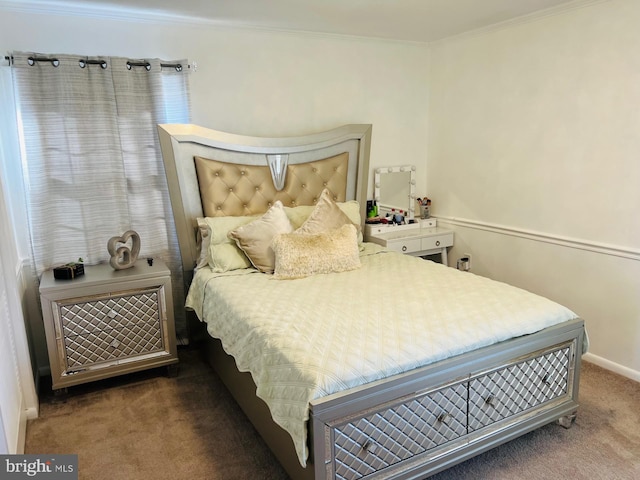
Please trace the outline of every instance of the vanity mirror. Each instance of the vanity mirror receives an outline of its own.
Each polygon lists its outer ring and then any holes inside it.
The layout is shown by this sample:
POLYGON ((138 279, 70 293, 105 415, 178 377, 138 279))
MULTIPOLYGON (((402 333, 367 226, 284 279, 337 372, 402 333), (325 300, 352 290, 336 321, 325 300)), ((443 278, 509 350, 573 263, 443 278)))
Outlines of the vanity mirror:
POLYGON ((376 168, 374 174, 374 198, 378 206, 379 215, 384 216, 393 209, 397 211, 404 210, 406 219, 413 219, 415 215, 415 173, 416 167, 412 165, 404 165, 406 166, 382 167, 376 168))

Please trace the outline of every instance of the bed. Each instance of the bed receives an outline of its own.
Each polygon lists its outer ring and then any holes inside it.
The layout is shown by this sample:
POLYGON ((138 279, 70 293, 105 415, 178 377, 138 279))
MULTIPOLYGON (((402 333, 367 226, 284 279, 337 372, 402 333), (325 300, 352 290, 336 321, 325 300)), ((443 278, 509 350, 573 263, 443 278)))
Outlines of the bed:
POLYGON ((290 476, 295 479, 422 479, 555 420, 568 429, 576 418, 581 357, 588 345, 583 321, 565 307, 523 290, 415 257, 402 255, 362 241, 362 220, 365 216, 372 125, 346 125, 329 131, 297 137, 269 138, 234 135, 191 125, 159 125, 159 135, 188 290, 187 304, 208 327, 207 356, 217 373, 290 476))

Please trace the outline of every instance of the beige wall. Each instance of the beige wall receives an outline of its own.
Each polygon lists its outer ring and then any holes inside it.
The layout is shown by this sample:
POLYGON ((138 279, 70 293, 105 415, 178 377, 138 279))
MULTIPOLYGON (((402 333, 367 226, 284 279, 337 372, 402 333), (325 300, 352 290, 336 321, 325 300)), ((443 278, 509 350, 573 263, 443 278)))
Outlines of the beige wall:
POLYGON ((433 214, 444 217, 457 232, 452 262, 463 253, 472 253, 472 271, 541 293, 569 306, 586 320, 592 344, 589 359, 640 380, 640 215, 640 133, 640 2, 633 0, 611 0, 555 15, 459 37, 431 45, 429 88, 431 102, 429 112, 428 192, 434 199, 433 214))
MULTIPOLYGON (((77 53, 81 55, 110 55, 172 59, 187 58, 198 63, 197 71, 191 75, 191 91, 193 122, 211 128, 241 134, 264 136, 295 135, 325 130, 347 123, 373 123, 373 137, 371 151, 371 170, 377 166, 415 164, 419 172, 418 190, 426 188, 426 129, 428 50, 427 45, 320 35, 311 35, 182 24, 159 24, 142 20, 138 22, 101 18, 52 15, 3 11, 0 15, 0 47, 5 51, 31 51, 43 53, 77 53)), ((31 318, 31 328, 40 369, 47 363, 43 329, 40 318, 31 318)), ((369 190, 372 197, 373 183, 371 179, 369 190)))
POLYGON ((160 24, 69 16, 26 14, 8 11, 0 15, 0 45, 4 51, 16 50, 91 55, 113 55, 170 59, 187 58, 199 66, 191 78, 193 122, 207 127, 234 133, 263 136, 293 135, 317 132, 347 123, 370 123, 374 125, 370 167, 411 164, 420 165, 420 187, 425 188, 427 90, 426 92, 428 46, 420 44, 323 35, 301 34, 189 24, 160 24))

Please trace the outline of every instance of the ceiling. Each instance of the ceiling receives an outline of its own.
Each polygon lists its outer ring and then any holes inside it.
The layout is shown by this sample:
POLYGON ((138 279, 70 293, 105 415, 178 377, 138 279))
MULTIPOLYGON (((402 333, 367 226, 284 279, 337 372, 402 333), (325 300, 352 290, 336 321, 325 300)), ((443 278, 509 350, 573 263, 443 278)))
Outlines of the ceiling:
POLYGON ((81 0, 0 0, 0 8, 8 5, 14 8, 37 10, 49 13, 85 14, 124 17, 151 17, 159 19, 170 19, 229 25, 371 37, 409 41, 429 42, 471 31, 531 14, 543 14, 585 3, 590 0, 81 0))

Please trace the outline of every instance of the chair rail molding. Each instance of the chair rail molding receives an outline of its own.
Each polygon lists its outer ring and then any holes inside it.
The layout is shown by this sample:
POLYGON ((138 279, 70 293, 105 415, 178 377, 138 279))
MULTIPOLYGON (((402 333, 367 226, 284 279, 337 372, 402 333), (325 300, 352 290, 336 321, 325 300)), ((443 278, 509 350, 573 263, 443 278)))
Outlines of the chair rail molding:
POLYGON ((523 238, 535 241, 553 244, 570 248, 578 249, 606 255, 615 256, 640 261, 640 250, 629 247, 622 246, 569 237, 531 230, 512 227, 504 225, 456 217, 440 216, 436 216, 437 221, 468 228, 487 231, 499 234, 523 238))

